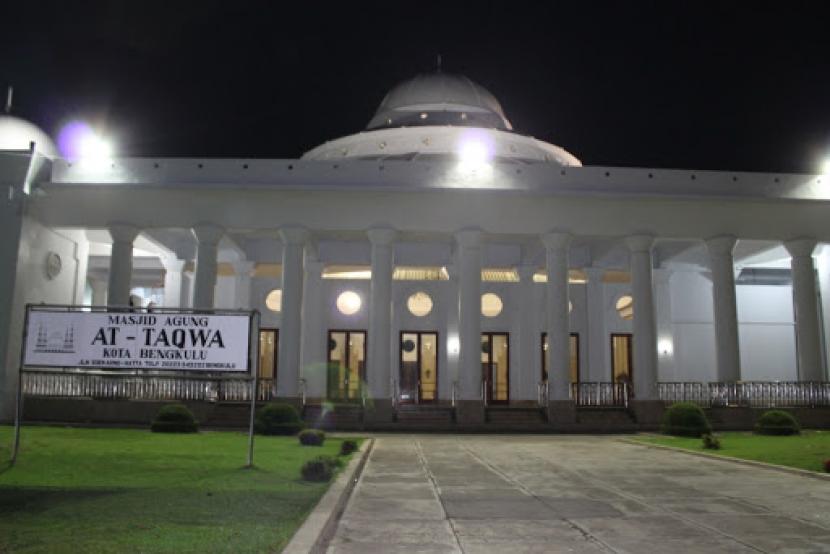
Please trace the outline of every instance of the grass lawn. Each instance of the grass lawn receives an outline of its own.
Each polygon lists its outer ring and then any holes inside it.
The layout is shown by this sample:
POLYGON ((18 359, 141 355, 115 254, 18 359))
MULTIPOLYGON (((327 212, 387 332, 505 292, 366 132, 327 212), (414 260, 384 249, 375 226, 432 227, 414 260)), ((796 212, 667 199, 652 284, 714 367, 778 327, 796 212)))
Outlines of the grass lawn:
POLYGON ((732 457, 758 461, 814 471, 823 472, 823 461, 830 458, 830 431, 803 431, 799 436, 769 436, 757 435, 747 432, 731 432, 715 433, 721 442, 721 450, 707 450, 702 447, 702 439, 665 436, 639 436, 636 440, 643 442, 670 446, 732 457))
POLYGON ((16 466, 8 467, 13 428, 0 425, 0 552, 276 552, 281 550, 329 485, 305 482, 299 479, 301 463, 319 454, 337 455, 342 439, 328 438, 323 447, 302 447, 295 437, 255 437, 255 469, 244 469, 247 449, 247 434, 239 432, 202 432, 194 435, 156 434, 141 430, 24 427, 16 466))

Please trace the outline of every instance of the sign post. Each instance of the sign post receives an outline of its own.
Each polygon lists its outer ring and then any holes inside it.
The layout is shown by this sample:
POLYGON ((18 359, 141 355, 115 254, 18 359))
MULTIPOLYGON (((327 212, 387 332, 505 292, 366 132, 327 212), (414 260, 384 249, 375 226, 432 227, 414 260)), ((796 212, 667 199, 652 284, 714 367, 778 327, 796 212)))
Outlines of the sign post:
POLYGON ((190 310, 129 308, 27 305, 17 392, 14 438, 11 461, 15 462, 19 448, 23 409, 23 375, 28 371, 49 368, 81 370, 90 369, 132 374, 137 377, 152 377, 172 373, 178 375, 199 373, 247 376, 250 381, 251 409, 249 428, 248 466, 253 465, 253 439, 254 417, 257 395, 257 381, 259 312, 234 310, 190 310))

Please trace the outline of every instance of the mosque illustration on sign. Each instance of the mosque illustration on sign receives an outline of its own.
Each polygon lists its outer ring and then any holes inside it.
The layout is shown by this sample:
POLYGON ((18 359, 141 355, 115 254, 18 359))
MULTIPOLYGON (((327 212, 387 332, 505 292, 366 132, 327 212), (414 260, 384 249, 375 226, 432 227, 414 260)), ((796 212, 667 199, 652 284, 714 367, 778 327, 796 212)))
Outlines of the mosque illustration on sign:
MULTIPOLYGON (((689 400, 717 413, 716 426, 740 429, 755 411, 773 406, 795 410, 805 426, 829 426, 830 398, 827 367, 830 333, 830 176, 586 165, 566 149, 515 129, 494 94, 465 76, 438 72, 419 75, 390 89, 363 131, 326 141, 297 159, 135 158, 114 156, 80 124, 55 144, 47 133, 15 114, 0 115, 0 179, 6 185, 0 217, 0 345, 0 420, 12 419, 26 304, 42 304, 141 310, 144 306, 191 310, 258 310, 261 314, 257 354, 258 400, 296 404, 307 420, 340 428, 592 431, 655 429, 667 404, 689 400), (84 148, 67 149, 63 142, 74 136, 84 148)), ((142 374, 165 385, 128 388, 138 401, 96 412, 106 386, 90 397, 88 383, 115 382, 130 373, 69 368, 21 375, 30 419, 72 421, 74 413, 131 423, 146 421, 163 401, 182 400, 197 406, 204 421, 229 422, 248 399, 248 388, 227 380, 203 387, 188 373, 142 374)), ((71 350, 75 335, 45 327, 38 330, 37 348, 71 350)), ((327 105, 308 120, 326 118, 327 105)))
POLYGON ((50 332, 49 327, 39 323, 38 328, 36 341, 34 349, 34 353, 48 353, 52 354, 59 353, 75 353, 75 349, 74 326, 66 326, 63 332, 50 332))

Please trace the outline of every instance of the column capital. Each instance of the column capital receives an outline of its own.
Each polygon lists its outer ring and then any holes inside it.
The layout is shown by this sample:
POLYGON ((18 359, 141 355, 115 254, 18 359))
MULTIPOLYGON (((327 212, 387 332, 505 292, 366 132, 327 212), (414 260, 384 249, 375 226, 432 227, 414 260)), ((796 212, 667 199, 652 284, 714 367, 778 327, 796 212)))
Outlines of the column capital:
POLYGON ((789 240, 788 240, 783 243, 790 255, 795 258, 798 257, 811 257, 817 244, 817 240, 807 237, 801 237, 789 240))
POLYGON ((705 243, 710 255, 715 256, 719 256, 732 255, 735 246, 737 242, 737 238, 732 235, 719 235, 705 239, 705 243))
POLYGON ((369 240, 373 246, 389 246, 396 240, 398 232, 391 227, 379 226, 377 227, 373 227, 367 230, 367 235, 369 240))
POLYGON ((654 236, 649 234, 639 234, 635 235, 632 235, 625 237, 625 244, 631 252, 650 252, 651 249, 654 243, 654 236))
POLYGON ((250 277, 255 269, 256 263, 252 261, 244 260, 232 262, 232 264, 234 271, 237 276, 246 276, 250 277))
POLYGON ((218 244, 225 232, 223 228, 214 224, 206 223, 195 224, 191 229, 191 232, 200 244, 218 244))
POLYGON ((140 231, 140 229, 133 225, 125 223, 117 223, 113 222, 113 223, 108 224, 108 230, 113 242, 122 242, 133 243, 140 231))
POLYGON ((483 236, 482 230, 478 228, 469 228, 465 229, 461 229, 454 234, 454 238, 458 246, 467 248, 470 247, 477 247, 481 244, 483 236))
POLYGON ((553 231, 543 234, 540 238, 542 243, 547 250, 562 250, 568 248, 572 237, 570 233, 557 231, 553 231))
POLYGON ((291 225, 293 226, 284 226, 279 229, 279 235, 282 242, 287 245, 301 245, 306 243, 310 237, 310 232, 304 227, 291 225))
POLYGON ((170 256, 163 256, 159 258, 166 272, 182 272, 187 261, 183 259, 178 259, 176 256, 172 255, 170 256))

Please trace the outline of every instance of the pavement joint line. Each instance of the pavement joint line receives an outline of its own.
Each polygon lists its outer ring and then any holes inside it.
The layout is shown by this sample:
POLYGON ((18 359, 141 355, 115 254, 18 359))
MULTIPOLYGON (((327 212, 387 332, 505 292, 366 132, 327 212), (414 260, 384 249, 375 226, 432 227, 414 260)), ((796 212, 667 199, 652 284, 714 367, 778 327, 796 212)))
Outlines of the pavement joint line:
MULTIPOLYGON (((766 554, 766 551, 718 529, 697 521, 667 507, 654 505, 646 499, 642 499, 623 490, 604 480, 600 477, 595 477, 594 480, 610 491, 632 500, 636 500, 643 504, 660 512, 666 513, 673 517, 690 525, 721 536, 738 543, 750 549, 766 554)), ((714 496, 714 498, 730 498, 725 496, 714 496)), ((562 468, 566 471, 571 471, 566 468, 562 468)))
POLYGON ((375 438, 367 438, 360 449, 361 455, 352 459, 343 472, 340 473, 305 519, 303 523, 293 536, 282 552, 283 554, 320 553, 326 552, 327 548, 337 529, 342 516, 367 463, 375 442, 375 438))
POLYGON ((728 462, 747 466, 758 467, 826 481, 830 481, 830 474, 824 474, 812 471, 769 463, 760 461, 743 459, 714 453, 695 451, 673 446, 640 442, 634 439, 624 438, 618 438, 617 441, 643 447, 679 452, 690 455, 708 458, 714 460, 728 462))
POLYGON ((430 483, 443 512, 444 518, 448 523, 452 532, 455 541, 460 552, 464 554, 464 549, 462 545, 456 528, 453 519, 449 517, 440 490, 441 490, 433 473, 429 468, 420 440, 415 439, 415 446, 418 459, 426 475, 427 479, 430 483))
MULTIPOLYGON (((485 460, 467 446, 462 447, 476 460, 501 478, 520 490, 525 494, 551 509, 555 512, 555 508, 522 484, 518 479, 514 479, 494 465, 485 460)), ((619 551, 615 549, 570 519, 564 517, 560 519, 582 535, 586 542, 592 543, 598 546, 601 550, 605 550, 612 553, 618 553, 619 551)))

